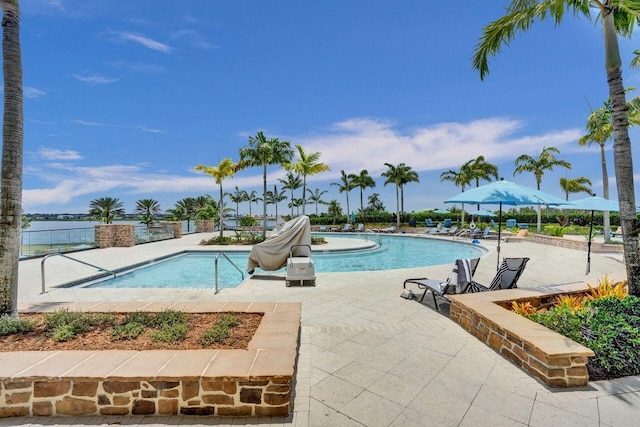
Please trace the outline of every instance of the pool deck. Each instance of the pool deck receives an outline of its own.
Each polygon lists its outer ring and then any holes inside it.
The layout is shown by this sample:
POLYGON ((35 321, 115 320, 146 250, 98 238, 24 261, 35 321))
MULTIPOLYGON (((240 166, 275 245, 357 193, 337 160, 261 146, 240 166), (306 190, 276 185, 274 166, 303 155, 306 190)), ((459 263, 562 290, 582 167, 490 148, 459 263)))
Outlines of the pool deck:
MULTIPOLYGON (((293 414, 287 418, 275 417, 236 419, 211 417, 201 418, 185 416, 161 417, 30 418, 0 419, 0 425, 166 425, 355 426, 619 426, 636 425, 640 406, 640 376, 593 382, 586 387, 575 389, 550 389, 535 380, 434 309, 429 297, 424 304, 399 298, 404 279, 411 277, 447 277, 451 265, 371 272, 317 273, 316 287, 285 287, 283 273, 253 277, 237 288, 223 290, 216 296, 212 290, 60 288, 54 286, 96 273, 94 269, 55 256, 46 261, 47 293, 41 294, 40 259, 20 261, 19 301, 22 307, 47 306, 49 302, 106 301, 126 302, 133 301, 165 302, 169 305, 185 301, 302 301, 302 326, 296 378, 293 414)), ((585 276, 586 252, 545 246, 524 242, 502 243, 502 256, 531 258, 519 282, 519 287, 533 287, 586 281, 593 284, 605 274, 625 272, 623 265, 612 255, 592 254, 591 275, 585 276)), ((197 245, 211 234, 195 234, 176 239, 133 247, 83 251, 70 256, 110 270, 183 250, 214 249, 197 245)), ((474 277, 481 283, 488 283, 494 275, 496 266, 496 241, 482 241, 489 252, 483 258, 474 277)), ((323 250, 362 244, 330 238, 323 250)))

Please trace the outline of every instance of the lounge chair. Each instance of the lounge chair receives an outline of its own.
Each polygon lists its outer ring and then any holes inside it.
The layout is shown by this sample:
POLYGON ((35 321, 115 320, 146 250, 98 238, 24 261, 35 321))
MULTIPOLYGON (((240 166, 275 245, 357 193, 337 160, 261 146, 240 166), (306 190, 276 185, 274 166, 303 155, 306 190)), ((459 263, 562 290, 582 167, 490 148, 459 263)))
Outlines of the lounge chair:
POLYGON ((338 231, 345 232, 352 231, 352 225, 350 223, 346 223, 343 228, 340 230, 338 231))
POLYGON ((494 230, 492 230, 490 226, 487 226, 480 236, 477 236, 484 239, 488 239, 495 238, 497 239, 498 235, 497 234, 494 230))
POLYGON ((389 227, 382 229, 379 231, 386 233, 392 233, 396 231, 396 227, 394 226, 389 226, 389 227))
POLYGON ((496 290, 516 288, 518 280, 524 270, 529 259, 530 258, 504 258, 494 278, 488 287, 473 281, 470 286, 470 292, 478 292, 496 290))
POLYGON ((506 227, 509 228, 515 228, 517 226, 517 222, 516 219, 508 219, 506 222, 506 227))
POLYGON ((363 223, 359 223, 357 228, 351 231, 360 232, 364 232, 364 225, 363 223))
POLYGON ((442 224, 442 227, 447 227, 447 228, 452 226, 452 219, 448 218, 444 220, 442 224))
POLYGON ((325 226, 320 226, 318 230, 320 232, 325 232, 327 231, 327 227, 325 226))
POLYGON ((439 310, 436 298, 437 295, 443 298, 448 294, 459 294, 469 292, 473 276, 480 260, 478 257, 474 259, 460 259, 456 260, 454 267, 449 277, 444 281, 437 280, 433 279, 423 278, 408 279, 404 281, 403 286, 406 290, 407 284, 412 283, 417 285, 419 289, 425 289, 420 301, 422 302, 428 290, 431 291, 436 309, 439 310))
POLYGON ((433 221, 429 218, 426 218, 425 221, 426 227, 437 227, 437 224, 432 222, 433 221))
POLYGON ((438 234, 443 235, 452 236, 456 234, 458 230, 458 228, 457 226, 453 226, 443 231, 439 231, 441 232, 438 234))

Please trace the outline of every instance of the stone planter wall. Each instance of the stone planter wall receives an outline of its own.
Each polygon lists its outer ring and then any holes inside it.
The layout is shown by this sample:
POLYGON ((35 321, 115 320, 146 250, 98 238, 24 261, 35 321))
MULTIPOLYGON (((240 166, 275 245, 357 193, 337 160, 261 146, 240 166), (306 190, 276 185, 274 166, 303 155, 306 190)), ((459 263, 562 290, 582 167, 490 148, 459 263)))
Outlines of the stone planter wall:
POLYGON ((251 381, 225 378, 200 380, 196 381, 175 379, 162 381, 142 380, 101 380, 73 379, 69 378, 62 381, 0 381, 1 395, 0 417, 25 416, 169 415, 268 416, 288 416, 290 409, 292 382, 290 378, 251 381))
POLYGON ((196 231, 197 233, 201 233, 214 232, 215 227, 215 223, 214 220, 197 220, 195 221, 196 231))
MULTIPOLYGON (((586 240, 577 240, 567 239, 560 237, 549 236, 537 234, 531 234, 526 240, 536 243, 565 248, 587 251, 588 247, 588 242, 586 240)), ((603 253, 621 253, 623 250, 623 245, 598 243, 596 242, 592 242, 591 249, 592 252, 603 253)))
POLYGON ((99 248, 120 247, 130 247, 135 246, 135 225, 131 224, 95 224, 95 240, 96 244, 99 248))
POLYGON ((592 350, 524 317, 504 308, 512 300, 525 301, 529 299, 543 301, 556 295, 584 291, 585 284, 575 285, 554 288, 518 289, 456 295, 451 295, 450 317, 467 331, 515 364, 549 386, 556 387, 566 387, 583 386, 588 383, 589 377, 586 366, 588 358, 595 355, 592 350))
MULTIPOLYGON (((263 313, 262 321, 246 349, 228 350, 203 349, 199 350, 166 350, 26 351, 0 352, 0 418, 20 416, 168 415, 261 416, 288 416, 291 411, 291 397, 299 338, 301 303, 259 303, 237 302, 185 303, 115 303, 52 303, 47 309, 89 310, 93 312, 156 312, 171 309, 187 312, 232 312, 263 313)), ((41 306, 21 307, 21 311, 39 310, 41 306)))
POLYGON ((174 238, 181 238, 182 236, 182 223, 178 221, 169 221, 165 222, 161 222, 162 225, 166 225, 171 227, 173 228, 173 232, 174 238))

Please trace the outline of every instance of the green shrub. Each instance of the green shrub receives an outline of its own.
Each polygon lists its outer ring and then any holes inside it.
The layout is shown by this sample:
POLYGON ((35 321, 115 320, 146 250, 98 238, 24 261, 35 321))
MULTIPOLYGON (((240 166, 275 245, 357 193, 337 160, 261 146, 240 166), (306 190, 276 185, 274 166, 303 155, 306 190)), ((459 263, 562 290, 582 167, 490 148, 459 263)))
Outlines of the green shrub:
POLYGON ((47 329, 52 332, 52 338, 57 341, 66 341, 74 338, 88 331, 95 326, 99 324, 107 325, 113 323, 115 318, 112 314, 104 313, 86 313, 70 311, 66 309, 61 309, 53 312, 45 314, 45 321, 47 329))
POLYGON ((163 342, 172 343, 185 340, 188 329, 188 324, 184 323, 179 323, 177 324, 163 324, 159 330, 153 332, 152 337, 153 341, 159 341, 163 342))
POLYGON ((130 340, 138 337, 145 331, 146 327, 143 323, 133 322, 126 322, 128 323, 121 324, 114 326, 111 332, 111 339, 115 341, 120 340, 130 340))
POLYGON ((164 311, 159 313, 158 313, 151 317, 150 321, 149 326, 160 327, 176 325, 186 323, 188 320, 189 315, 183 312, 168 309, 164 311))
POLYGON ((23 333, 31 331, 35 326, 35 322, 31 320, 18 318, 8 315, 2 315, 0 318, 0 336, 4 336, 19 333, 23 333))
POLYGON ((207 346, 211 345, 214 343, 224 343, 229 337, 230 333, 230 329, 238 325, 238 319, 232 315, 224 315, 211 329, 207 330, 199 340, 200 344, 207 346))

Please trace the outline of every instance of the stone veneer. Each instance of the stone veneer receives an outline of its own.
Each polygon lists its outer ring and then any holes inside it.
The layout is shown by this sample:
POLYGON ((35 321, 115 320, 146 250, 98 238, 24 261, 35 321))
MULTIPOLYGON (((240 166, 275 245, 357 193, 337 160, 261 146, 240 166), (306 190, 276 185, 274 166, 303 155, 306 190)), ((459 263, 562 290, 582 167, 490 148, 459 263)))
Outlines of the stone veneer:
POLYGON ((177 238, 182 238, 182 223, 179 221, 164 221, 160 224, 169 226, 173 228, 173 232, 174 238, 179 239, 177 238))
MULTIPOLYGON (((549 236, 538 234, 531 234, 526 239, 526 241, 553 246, 579 250, 587 251, 588 247, 588 242, 585 240, 575 240, 567 238, 549 236)), ((591 247, 591 252, 604 253, 623 253, 624 248, 622 244, 607 244, 596 242, 592 242, 591 247)))
POLYGON ((215 228, 215 222, 212 220, 197 220, 195 221, 196 231, 198 233, 203 233, 214 232, 215 228))
MULTIPOLYGON (((264 313, 262 321, 246 350, 168 350, 46 351, 0 352, 0 417, 32 416, 127 415, 158 415, 287 416, 291 410, 291 397, 297 352, 301 303, 82 303, 47 306, 47 311, 63 308, 95 312, 111 312, 160 311, 171 309, 189 312, 233 312, 264 313)), ((30 306, 22 311, 41 311, 38 306, 30 306)))
POLYGON ((513 300, 545 300, 555 295, 580 292, 584 292, 587 288, 584 283, 554 287, 540 288, 515 289, 456 295, 451 296, 450 318, 459 324, 466 330, 509 360, 547 385, 554 387, 564 387, 583 386, 588 383, 589 377, 586 366, 588 358, 595 355, 592 350, 503 307, 513 300))
POLYGON ((135 246, 135 225, 131 224, 95 224, 95 240, 96 244, 99 248, 120 247, 130 247, 135 246))

